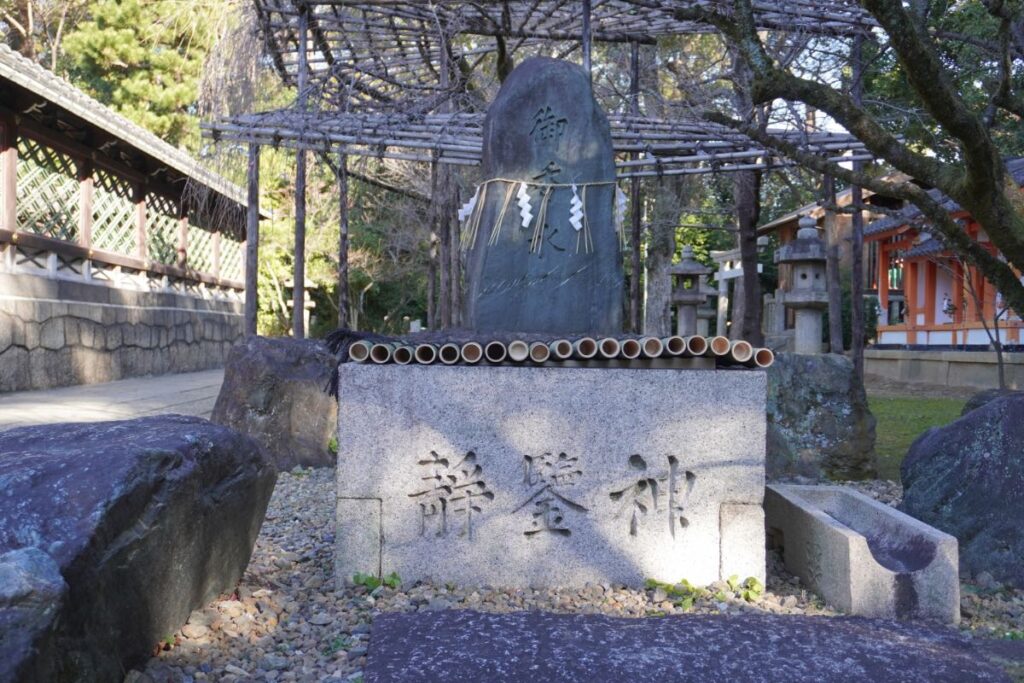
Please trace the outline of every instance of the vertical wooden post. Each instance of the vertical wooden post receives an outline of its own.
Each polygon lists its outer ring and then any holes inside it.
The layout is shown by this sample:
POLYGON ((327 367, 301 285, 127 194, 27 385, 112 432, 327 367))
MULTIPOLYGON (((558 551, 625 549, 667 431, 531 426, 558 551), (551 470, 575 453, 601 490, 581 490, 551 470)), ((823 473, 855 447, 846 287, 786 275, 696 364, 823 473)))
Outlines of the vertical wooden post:
POLYGON ((248 150, 246 235, 245 268, 244 335, 254 337, 257 333, 258 289, 259 212, 259 173, 260 147, 256 144, 250 143, 248 150))
POLYGON ((178 267, 184 269, 189 267, 188 246, 189 218, 188 207, 183 198, 180 209, 180 214, 178 222, 178 234, 177 263, 178 267))
POLYGON ((93 168, 90 160, 83 159, 76 162, 77 167, 76 171, 79 184, 78 242, 82 247, 90 248, 92 241, 94 189, 93 168))
MULTIPOLYGON (((148 251, 147 244, 147 220, 146 197, 146 187, 140 184, 135 184, 132 189, 132 201, 135 207, 135 249, 137 258, 144 260, 147 258, 148 251)), ((180 247, 180 227, 179 230, 179 247, 178 256, 179 266, 183 256, 180 247)))
MULTIPOLYGON (((840 266, 840 232, 835 211, 831 208, 825 208, 824 233, 826 248, 826 279, 828 298, 829 332, 829 349, 831 353, 840 354, 844 352, 842 321, 842 296, 840 266)), ((826 175, 822 178, 824 203, 829 206, 837 204, 834 180, 831 176, 826 175)))
POLYGON ((436 299, 438 312, 436 322, 439 329, 451 327, 451 257, 450 253, 451 245, 451 234, 447 218, 447 202, 445 198, 447 187, 443 173, 435 153, 435 157, 431 164, 432 208, 432 220, 434 231, 438 238, 438 253, 439 288, 436 299))
POLYGON ((0 213, 0 227, 13 232, 17 230, 17 127, 12 119, 0 121, 0 202, 2 202, 2 213, 0 213))
MULTIPOLYGON (((642 201, 639 177, 632 177, 630 186, 631 218, 631 268, 632 272, 630 280, 630 317, 629 328, 633 333, 641 334, 641 243, 642 239, 641 218, 641 205, 642 201)), ((639 100, 640 85, 639 62, 639 44, 634 40, 631 45, 631 69, 630 96, 631 114, 637 117, 640 113, 639 100)), ((633 153, 634 160, 639 158, 639 153, 633 153)))
MULTIPOLYGON (((860 384, 863 385, 864 375, 864 279, 862 270, 863 250, 863 194, 860 186, 854 185, 851 189, 851 197, 854 210, 851 222, 852 233, 851 292, 851 324, 852 328, 851 347, 855 376, 860 384)), ((857 35, 854 39, 851 53, 852 63, 851 97, 858 107, 862 104, 863 82, 863 35, 857 35)), ((860 173, 865 163, 856 160, 853 164, 853 170, 860 173)))
POLYGON ((347 155, 341 153, 338 170, 339 208, 339 245, 338 286, 338 327, 342 329, 349 329, 349 265, 348 260, 349 238, 347 155))
MULTIPOLYGON (((296 159, 294 253, 293 288, 293 336, 298 339, 304 338, 305 334, 304 318, 305 314, 305 250, 306 206, 306 168, 307 154, 305 149, 299 149, 296 159)), ((297 84, 298 92, 298 107, 305 115, 307 102, 308 72, 308 57, 307 53, 309 9, 304 3, 299 9, 298 64, 297 84)))
POLYGON ((891 285, 889 276, 890 260, 890 251, 885 248, 885 243, 879 243, 878 274, 878 285, 877 285, 881 310, 881 318, 888 324, 889 322, 889 292, 891 285))
MULTIPOLYGON (((583 67, 589 78, 592 82, 592 41, 591 18, 591 0, 582 0, 582 31, 581 44, 583 56, 583 67)), ((634 40, 633 45, 635 51, 637 48, 637 44, 634 40)))
POLYGON ((212 275, 219 280, 221 276, 221 261, 222 233, 218 230, 212 233, 212 275))

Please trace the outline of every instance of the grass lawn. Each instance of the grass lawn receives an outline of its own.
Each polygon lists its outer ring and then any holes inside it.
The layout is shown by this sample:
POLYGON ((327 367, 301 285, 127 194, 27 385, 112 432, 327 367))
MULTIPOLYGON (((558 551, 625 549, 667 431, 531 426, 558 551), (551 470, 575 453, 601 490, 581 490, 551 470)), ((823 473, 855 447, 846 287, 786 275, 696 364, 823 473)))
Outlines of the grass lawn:
POLYGON ((945 425, 958 417, 965 403, 966 399, 869 396, 869 406, 877 421, 876 451, 878 460, 879 478, 900 481, 899 465, 912 442, 930 427, 945 425))

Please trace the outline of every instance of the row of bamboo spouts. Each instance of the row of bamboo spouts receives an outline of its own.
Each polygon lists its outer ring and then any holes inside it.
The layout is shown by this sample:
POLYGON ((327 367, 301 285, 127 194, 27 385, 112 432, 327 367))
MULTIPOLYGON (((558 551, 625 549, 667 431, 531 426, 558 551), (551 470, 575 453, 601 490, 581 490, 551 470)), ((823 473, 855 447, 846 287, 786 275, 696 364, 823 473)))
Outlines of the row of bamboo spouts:
POLYGON ((774 354, 769 348, 756 348, 746 341, 729 339, 723 336, 705 337, 696 335, 687 337, 596 338, 584 337, 575 340, 559 339, 549 342, 516 340, 510 341, 426 343, 378 342, 359 340, 352 343, 348 350, 350 360, 360 363, 434 364, 438 362, 447 365, 488 363, 492 364, 532 362, 538 364, 567 361, 618 360, 630 361, 638 359, 711 357, 716 360, 716 364, 766 368, 774 362, 774 354))

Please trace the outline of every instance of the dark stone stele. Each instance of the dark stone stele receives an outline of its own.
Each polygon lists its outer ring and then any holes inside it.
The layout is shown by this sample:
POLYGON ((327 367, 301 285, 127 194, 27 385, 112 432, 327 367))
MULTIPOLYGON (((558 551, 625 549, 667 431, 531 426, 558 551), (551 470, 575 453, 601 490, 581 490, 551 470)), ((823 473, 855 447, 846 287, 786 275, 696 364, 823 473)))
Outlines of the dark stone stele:
POLYGON ((900 468, 904 492, 901 510, 957 538, 961 569, 975 575, 987 570, 997 581, 1024 588, 1024 394, 1018 393, 988 402, 946 426, 927 431, 912 444, 900 468))
POLYGON ((120 681, 128 669, 150 657, 156 644, 183 625, 191 611, 235 587, 247 565, 276 480, 275 466, 252 439, 199 418, 168 415, 116 422, 35 426, 0 432, 0 681, 34 682, 120 681))
POLYGON ((286 471, 296 466, 332 467, 336 459, 327 447, 337 428, 337 403, 325 391, 337 362, 324 344, 314 340, 249 337, 233 346, 226 361, 224 379, 210 420, 215 423, 230 427, 254 439, 272 455, 279 470, 286 471))
POLYGON ((822 683, 970 683, 1010 681, 1001 669, 987 662, 968 639, 949 629, 901 622, 850 617, 837 618, 766 615, 699 615, 636 619, 591 615, 520 612, 500 614, 465 611, 383 614, 374 619, 364 679, 368 683, 438 681, 455 682, 553 681, 573 683, 640 681, 711 683, 822 683))
MULTIPOLYGON (((571 188, 555 188, 550 196, 542 246, 537 254, 530 251, 533 228, 523 229, 517 202, 514 196, 500 227, 495 225, 505 198, 508 183, 494 183, 489 186, 483 208, 478 237, 467 258, 467 292, 464 316, 466 327, 480 331, 542 332, 556 334, 616 334, 622 331, 623 273, 621 250, 613 219, 614 185, 608 184, 587 188, 586 209, 593 245, 591 253, 576 245, 580 236, 570 223, 571 188), (493 231, 501 229, 496 244, 489 244, 493 231)), ((579 66, 560 60, 538 57, 525 60, 508 76, 487 113, 483 133, 483 178, 552 183, 614 182, 615 170, 609 123, 592 93, 588 77, 579 66)), ((533 216, 539 216, 542 192, 535 187, 530 193, 533 216)))

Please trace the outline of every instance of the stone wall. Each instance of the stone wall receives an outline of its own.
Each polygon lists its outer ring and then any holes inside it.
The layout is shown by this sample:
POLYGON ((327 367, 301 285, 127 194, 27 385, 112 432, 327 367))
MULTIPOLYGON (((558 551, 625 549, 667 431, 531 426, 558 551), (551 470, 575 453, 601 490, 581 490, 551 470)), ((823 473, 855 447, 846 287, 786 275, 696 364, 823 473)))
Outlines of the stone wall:
POLYGON ((0 273, 0 392, 47 388, 77 384, 105 382, 133 376, 205 370, 222 366, 232 343, 242 336, 242 303, 224 298, 217 299, 167 291, 143 291, 123 289, 107 284, 95 284, 23 274, 0 273))
MULTIPOLYGON (((947 351, 867 349, 865 353, 865 372, 905 382, 955 386, 965 386, 981 388, 998 388, 997 355, 991 351, 947 351)), ((1024 389, 1024 353, 1004 353, 1007 386, 1011 389, 1024 389)))

